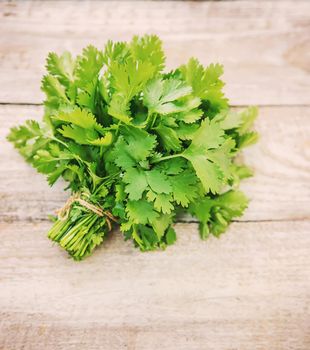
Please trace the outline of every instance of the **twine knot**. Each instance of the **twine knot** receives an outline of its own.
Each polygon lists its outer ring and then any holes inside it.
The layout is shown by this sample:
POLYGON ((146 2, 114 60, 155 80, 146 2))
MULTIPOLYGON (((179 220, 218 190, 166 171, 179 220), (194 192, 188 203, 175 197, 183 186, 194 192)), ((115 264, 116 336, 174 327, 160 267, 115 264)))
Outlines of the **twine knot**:
POLYGON ((58 218, 58 219, 63 221, 67 219, 71 210, 73 203, 77 202, 78 203, 87 209, 93 212, 97 215, 101 217, 105 216, 110 232, 112 229, 111 220, 117 223, 117 219, 108 211, 104 211, 101 207, 90 202, 82 198, 83 194, 85 197, 85 194, 77 192, 70 196, 62 208, 56 211, 58 218))

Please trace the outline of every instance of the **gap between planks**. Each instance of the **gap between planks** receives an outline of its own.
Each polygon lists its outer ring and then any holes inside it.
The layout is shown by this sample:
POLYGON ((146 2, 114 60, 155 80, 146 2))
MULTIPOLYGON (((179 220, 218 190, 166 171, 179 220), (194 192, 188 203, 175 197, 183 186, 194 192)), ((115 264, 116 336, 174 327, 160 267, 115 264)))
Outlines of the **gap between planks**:
MULTIPOLYGON (((267 219, 233 220, 232 219, 231 223, 253 224, 262 223, 284 223, 293 222, 300 223, 310 221, 310 217, 305 217, 303 218, 299 218, 267 219)), ((9 224, 12 223, 46 223, 50 222, 52 225, 52 221, 48 217, 48 212, 47 217, 37 218, 21 218, 17 216, 16 217, 8 216, 0 216, 0 224, 3 223, 9 224)), ((199 224, 199 220, 193 219, 181 218, 176 220, 174 224, 199 224)))
MULTIPOLYGON (((298 103, 296 104, 257 104, 255 105, 259 108, 290 108, 290 107, 294 108, 299 107, 306 107, 304 108, 310 107, 310 103, 308 104, 298 103)), ((30 106, 37 107, 44 106, 44 103, 40 103, 20 102, 0 102, 0 106, 26 106, 24 107, 30 106)), ((234 104, 230 104, 229 107, 232 108, 246 108, 250 105, 234 104)), ((178 1, 184 1, 182 0, 175 0, 178 1)))

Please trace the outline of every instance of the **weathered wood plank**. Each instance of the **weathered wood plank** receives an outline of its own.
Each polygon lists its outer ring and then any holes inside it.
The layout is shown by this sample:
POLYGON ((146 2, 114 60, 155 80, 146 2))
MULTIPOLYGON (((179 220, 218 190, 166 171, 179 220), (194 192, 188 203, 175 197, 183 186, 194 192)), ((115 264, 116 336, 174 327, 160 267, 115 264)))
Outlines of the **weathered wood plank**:
MULTIPOLYGON (((251 199, 250 206, 242 220, 294 220, 306 218, 310 218, 310 163, 309 159, 310 107, 266 107, 260 109, 260 115, 257 122, 257 129, 261 135, 260 143, 244 151, 244 160, 255 169, 255 177, 245 181, 242 187, 251 199)), ((64 184, 57 184, 53 189, 49 188, 43 176, 35 172, 17 153, 9 143, 5 140, 5 136, 11 126, 19 124, 27 118, 41 119, 42 107, 26 106, 0 106, 0 157, 1 161, 0 184, 0 218, 6 220, 45 219, 47 215, 62 206, 68 194, 63 192, 64 184)))
POLYGON ((131 242, 124 242, 116 231, 93 256, 80 263, 67 259, 65 253, 46 239, 44 235, 49 223, 0 223, 1 238, 0 253, 1 288, 0 309, 0 348, 5 350, 30 349, 74 349, 81 347, 87 349, 153 349, 160 347, 164 349, 273 350, 283 349, 306 350, 310 347, 309 327, 310 315, 310 281, 309 276, 310 222, 256 223, 236 223, 219 239, 211 238, 205 242, 199 240, 196 224, 177 224, 178 242, 163 252, 141 253, 132 247, 131 242))
POLYGON ((309 42, 310 26, 310 1, 283 1, 185 2, 114 2, 86 1, 80 2, 64 1, 60 6, 58 1, 36 2, 0 2, 0 79, 5 89, 0 89, 0 102, 13 102, 36 103, 41 102, 40 80, 44 70, 44 60, 49 51, 61 52, 67 49, 76 54, 85 46, 91 43, 101 48, 107 39, 128 40, 133 34, 156 33, 163 39, 167 57, 168 67, 174 67, 185 62, 190 56, 196 56, 205 64, 215 61, 225 64, 226 91, 233 104, 309 104, 310 74, 309 42))
MULTIPOLYGON (((35 350, 107 349, 152 350, 159 347, 163 349, 203 350, 277 350, 281 349, 306 350, 310 349, 310 256, 310 153, 310 107, 261 107, 257 128, 262 136, 259 144, 245 151, 244 158, 256 171, 255 177, 245 182, 242 187, 252 200, 250 207, 242 220, 283 222, 235 222, 221 239, 212 238, 205 242, 200 241, 196 224, 176 224, 178 242, 164 252, 140 253, 128 242, 124 242, 119 232, 114 232, 94 255, 81 263, 75 263, 59 248, 46 239, 45 234, 51 225, 43 219, 64 203, 67 194, 62 191, 63 183, 50 189, 43 178, 27 165, 5 139, 9 128, 29 118, 41 119, 42 106, 0 106, 0 279, 1 283, 0 312, 0 350, 28 349, 35 350)), ((219 61, 225 64, 226 91, 233 104, 309 105, 310 71, 310 1, 163 2, 114 2, 84 1, 12 2, 2 1, 0 5, 0 79, 4 88, 0 89, 0 102, 19 103, 39 103, 43 100, 39 88, 46 52, 69 50, 77 53, 90 42, 101 48, 107 39, 128 40, 133 34, 156 33, 163 38, 169 67, 183 63, 191 56, 196 56, 204 63, 219 61)))

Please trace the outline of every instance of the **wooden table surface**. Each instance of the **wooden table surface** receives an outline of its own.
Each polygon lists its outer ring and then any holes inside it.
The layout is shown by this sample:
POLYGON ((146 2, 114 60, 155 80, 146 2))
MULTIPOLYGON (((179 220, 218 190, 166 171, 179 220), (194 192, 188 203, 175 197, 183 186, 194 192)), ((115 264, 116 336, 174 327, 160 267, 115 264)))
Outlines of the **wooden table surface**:
POLYGON ((0 6, 0 259, 0 350, 138 349, 217 350, 310 350, 310 1, 140 2, 105 2, 95 1, 73 2, 1 1, 0 6), (40 84, 47 52, 69 50, 76 53, 89 43, 102 47, 107 39, 124 40, 141 33, 156 33, 163 39, 169 68, 184 62, 191 56, 196 56, 205 64, 218 61, 225 65, 226 93, 235 107, 251 104, 260 105, 260 116, 255 126, 261 135, 260 143, 244 152, 244 158, 256 171, 255 177, 244 182, 242 187, 251 199, 250 207, 240 221, 233 223, 227 233, 219 239, 213 238, 203 242, 198 238, 197 223, 177 223, 178 242, 164 252, 141 253, 128 242, 124 242, 119 232, 115 232, 93 256, 80 263, 68 259, 65 253, 45 238, 46 232, 50 226, 46 216, 61 206, 67 195, 60 184, 50 189, 43 177, 26 164, 5 139, 10 127, 30 118, 39 119, 42 114, 40 84))

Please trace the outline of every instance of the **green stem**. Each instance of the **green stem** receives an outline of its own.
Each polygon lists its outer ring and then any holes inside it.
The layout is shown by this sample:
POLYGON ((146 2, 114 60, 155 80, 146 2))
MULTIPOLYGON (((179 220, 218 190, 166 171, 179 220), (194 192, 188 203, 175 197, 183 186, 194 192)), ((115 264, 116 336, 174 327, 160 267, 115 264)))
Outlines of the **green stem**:
POLYGON ((152 120, 150 128, 152 129, 154 126, 157 119, 157 115, 158 117, 157 113, 153 118, 153 120, 152 120))
POLYGON ((115 132, 115 136, 117 137, 119 133, 119 128, 121 125, 121 121, 119 121, 117 125, 117 128, 115 132))
POLYGON ((65 147, 68 148, 68 145, 64 142, 60 140, 56 137, 54 136, 49 137, 50 139, 57 142, 61 144, 65 147))
POLYGON ((103 154, 103 146, 100 146, 100 151, 99 156, 100 154, 100 160, 102 158, 103 154))
POLYGON ((179 154, 170 155, 168 156, 162 157, 154 161, 153 162, 153 163, 157 163, 162 161, 174 158, 181 157, 183 156, 183 153, 179 153, 179 154))

